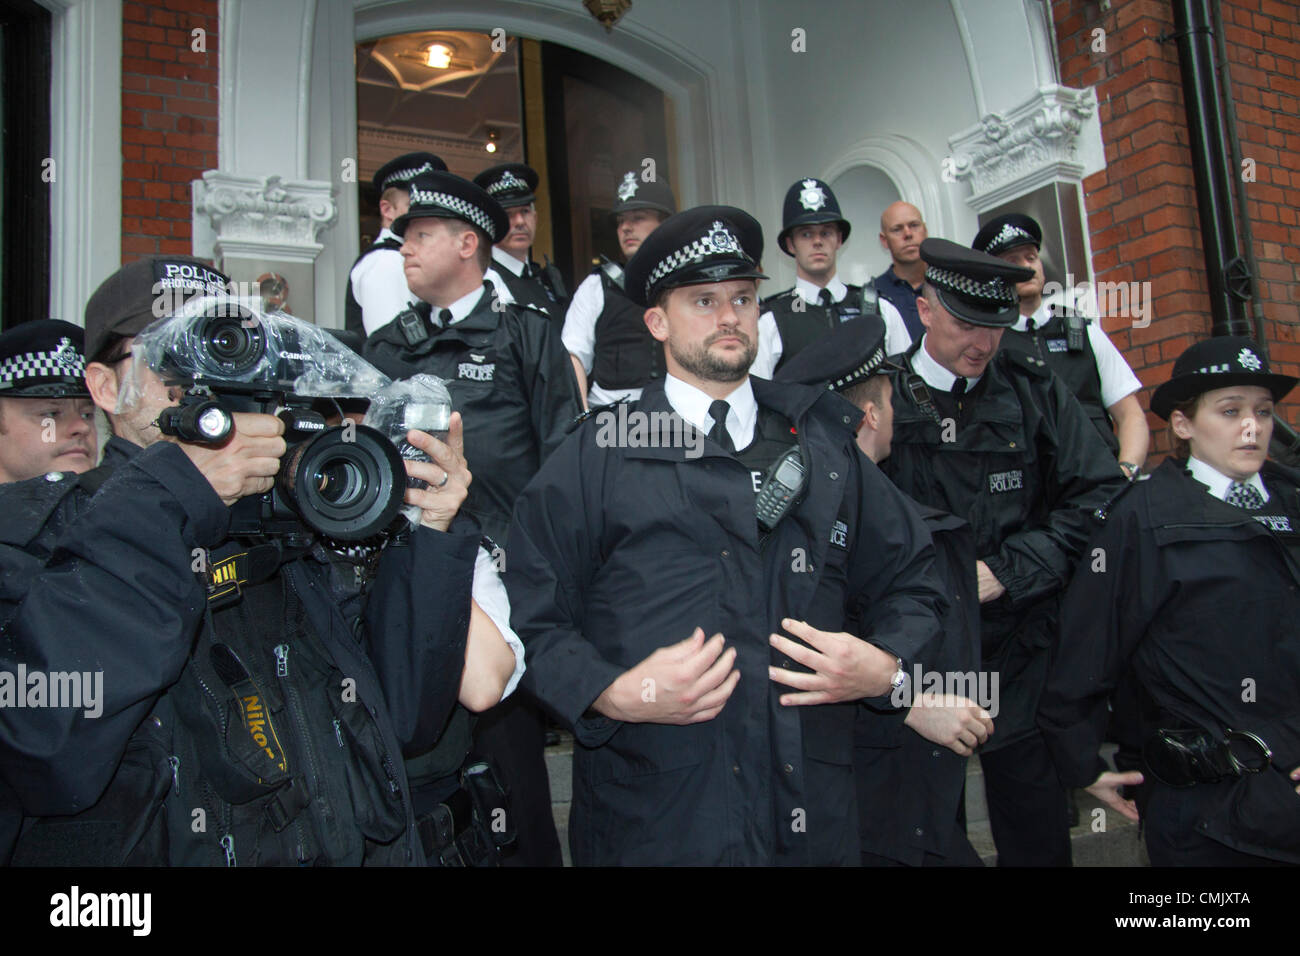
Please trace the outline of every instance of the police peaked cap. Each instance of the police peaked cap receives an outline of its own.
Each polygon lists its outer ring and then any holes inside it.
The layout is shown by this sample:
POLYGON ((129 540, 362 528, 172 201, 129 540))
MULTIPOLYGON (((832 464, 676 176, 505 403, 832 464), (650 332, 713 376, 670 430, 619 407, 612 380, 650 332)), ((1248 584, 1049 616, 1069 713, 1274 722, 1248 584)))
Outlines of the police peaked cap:
POLYGON ((846 241, 850 233, 850 223, 842 217, 838 202, 832 190, 824 181, 813 178, 805 178, 794 183, 787 192, 784 200, 782 229, 778 236, 778 246, 788 255, 794 255, 786 249, 785 239, 797 226, 834 223, 839 226, 841 242, 846 241))
POLYGON ((1206 392, 1235 385, 1257 386, 1269 390, 1275 401, 1281 401, 1300 380, 1295 377, 1272 373, 1255 339, 1243 336, 1221 336, 1198 342, 1184 351, 1175 362, 1172 377, 1156 389, 1151 400, 1151 410, 1167 421, 1176 405, 1206 392))
POLYGON ((475 176, 473 181, 482 188, 505 209, 528 204, 534 202, 536 189, 539 182, 539 176, 530 166, 518 163, 509 163, 491 167, 475 176))
POLYGON ((1019 316, 1019 299, 1014 286, 1034 276, 1034 270, 1013 265, 991 255, 965 247, 945 239, 928 238, 920 245, 920 256, 927 264, 924 280, 934 287, 941 303, 953 316, 975 325, 1005 329, 1014 324, 1019 316))
POLYGON ((402 238, 411 220, 425 218, 444 218, 462 220, 485 232, 493 244, 502 240, 509 231, 509 219, 502 206, 479 185, 448 172, 425 172, 409 183, 410 205, 407 212, 392 223, 391 230, 402 238))
POLYGON ((84 378, 83 330, 77 326, 62 320, 47 319, 25 322, 0 335, 0 397, 60 398, 89 397, 84 378))
POLYGON ((826 386, 827 390, 842 391, 872 376, 897 367, 887 360, 885 348, 886 328, 883 318, 869 313, 840 324, 832 331, 803 348, 780 368, 773 377, 774 381, 826 386))
POLYGON ((372 181, 377 191, 381 194, 390 187, 406 187, 414 178, 422 173, 447 170, 446 163, 437 155, 427 152, 412 152, 397 157, 382 165, 376 172, 372 181))
POLYGON ((663 290, 689 285, 747 278, 762 279, 767 277, 759 268, 763 247, 762 228, 753 217, 738 208, 726 206, 700 206, 676 214, 668 218, 645 239, 627 264, 625 275, 626 294, 637 304, 648 307, 663 290))
POLYGON ((1033 245, 1036 249, 1041 248, 1042 231, 1038 222, 1025 214, 1012 213, 996 217, 980 229, 972 244, 972 248, 991 255, 998 256, 1011 249, 1024 245, 1033 245))
POLYGON ((89 360, 96 360, 112 334, 133 336, 154 321, 172 313, 187 299, 200 295, 219 295, 227 292, 230 280, 226 275, 200 258, 176 255, 148 257, 125 265, 107 278, 90 297, 85 310, 85 354, 89 360))
POLYGON ((673 215, 676 211, 675 197, 667 181, 658 176, 650 181, 644 181, 639 171, 632 170, 625 173, 615 192, 615 201, 610 213, 616 215, 638 209, 652 209, 660 212, 667 216, 673 215))

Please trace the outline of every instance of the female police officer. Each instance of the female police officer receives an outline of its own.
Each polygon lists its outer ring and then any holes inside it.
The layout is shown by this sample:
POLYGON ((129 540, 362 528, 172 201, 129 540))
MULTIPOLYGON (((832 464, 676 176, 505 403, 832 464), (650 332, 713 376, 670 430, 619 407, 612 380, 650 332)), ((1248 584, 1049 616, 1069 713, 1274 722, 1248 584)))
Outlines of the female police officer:
POLYGON ((1300 645, 1295 623, 1300 614, 1300 474, 1266 461, 1274 404, 1292 390, 1298 379, 1270 373, 1254 340, 1223 336, 1193 345, 1176 361, 1173 378, 1155 391, 1151 405, 1176 435, 1175 455, 1117 499, 1068 590, 1058 653, 1038 717, 1064 784, 1083 787, 1128 817, 1136 818, 1134 804, 1119 798, 1118 786, 1146 782, 1138 795, 1153 865, 1263 865, 1300 861, 1300 645), (1140 695, 1143 773, 1114 774, 1105 771, 1097 751, 1105 727, 1107 697, 1127 675, 1140 695))

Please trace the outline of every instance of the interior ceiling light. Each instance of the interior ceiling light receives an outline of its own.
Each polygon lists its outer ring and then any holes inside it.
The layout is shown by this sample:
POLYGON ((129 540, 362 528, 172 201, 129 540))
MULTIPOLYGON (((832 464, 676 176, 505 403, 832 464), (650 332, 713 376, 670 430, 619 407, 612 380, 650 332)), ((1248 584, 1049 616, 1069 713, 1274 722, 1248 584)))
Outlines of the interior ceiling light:
POLYGON ((495 129, 490 129, 487 131, 488 141, 485 145, 485 150, 489 153, 495 153, 497 150, 497 140, 499 137, 499 132, 495 129))
POLYGON ((435 43, 429 46, 427 53, 426 65, 431 68, 438 69, 447 69, 451 66, 452 49, 441 43, 435 43))
POLYGON ((632 0, 583 0, 583 4, 593 17, 604 26, 607 32, 612 32, 613 27, 632 5, 632 0))

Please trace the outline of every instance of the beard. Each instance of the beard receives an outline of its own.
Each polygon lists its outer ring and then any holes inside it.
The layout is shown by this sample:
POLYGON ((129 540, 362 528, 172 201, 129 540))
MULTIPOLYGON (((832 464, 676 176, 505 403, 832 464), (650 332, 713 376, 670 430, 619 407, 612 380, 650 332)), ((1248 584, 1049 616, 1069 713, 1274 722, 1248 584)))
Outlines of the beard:
POLYGON ((668 342, 669 352, 680 367, 701 380, 727 383, 740 381, 745 378, 757 355, 757 345, 744 333, 738 330, 716 332, 705 339, 702 344, 688 347, 680 346, 670 338, 668 342), (707 350, 718 338, 734 336, 741 340, 745 350, 742 355, 733 359, 713 355, 707 350))

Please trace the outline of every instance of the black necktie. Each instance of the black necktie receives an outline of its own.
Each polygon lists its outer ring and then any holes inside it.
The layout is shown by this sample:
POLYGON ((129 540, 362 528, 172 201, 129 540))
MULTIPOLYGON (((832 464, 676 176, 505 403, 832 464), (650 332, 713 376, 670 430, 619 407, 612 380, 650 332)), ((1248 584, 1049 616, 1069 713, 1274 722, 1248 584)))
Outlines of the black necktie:
POLYGON ((828 289, 822 288, 818 294, 818 300, 821 306, 828 309, 834 304, 833 296, 828 289))
POLYGON ((452 322, 453 315, 450 309, 443 308, 438 314, 438 318, 439 328, 445 329, 449 327, 452 322))
POLYGON ((726 426, 726 420, 731 407, 727 402, 720 400, 714 400, 709 407, 709 415, 714 422, 708 433, 708 437, 720 445, 725 451, 734 453, 736 449, 726 426))
POLYGON ((963 377, 959 376, 955 378, 951 391, 953 398, 959 400, 965 394, 967 387, 967 380, 963 377))
POLYGON ((1036 330, 1036 324, 1033 318, 1029 318, 1026 322, 1027 332, 1031 334, 1036 330))

